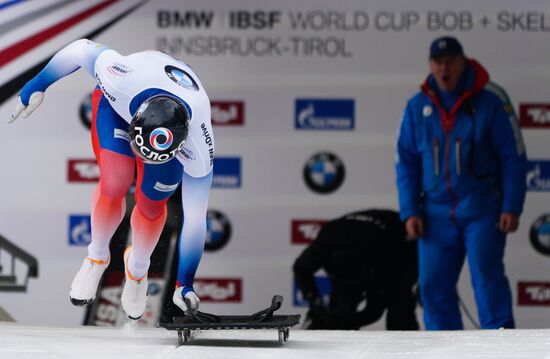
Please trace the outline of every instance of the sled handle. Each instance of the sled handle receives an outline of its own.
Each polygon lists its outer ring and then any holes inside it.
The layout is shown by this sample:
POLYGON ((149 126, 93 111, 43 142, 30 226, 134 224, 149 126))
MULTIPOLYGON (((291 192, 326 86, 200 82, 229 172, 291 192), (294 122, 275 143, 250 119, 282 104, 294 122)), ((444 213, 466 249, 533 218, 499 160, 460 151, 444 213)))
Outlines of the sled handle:
POLYGON ((283 297, 280 295, 275 295, 272 299, 272 303, 270 308, 272 313, 273 312, 276 311, 281 308, 283 300, 283 297))
POLYGON ((251 320, 257 322, 261 322, 270 320, 273 316, 273 312, 277 311, 282 306, 283 298, 281 295, 276 295, 272 298, 272 302, 270 307, 260 311, 256 313, 251 316, 251 320))

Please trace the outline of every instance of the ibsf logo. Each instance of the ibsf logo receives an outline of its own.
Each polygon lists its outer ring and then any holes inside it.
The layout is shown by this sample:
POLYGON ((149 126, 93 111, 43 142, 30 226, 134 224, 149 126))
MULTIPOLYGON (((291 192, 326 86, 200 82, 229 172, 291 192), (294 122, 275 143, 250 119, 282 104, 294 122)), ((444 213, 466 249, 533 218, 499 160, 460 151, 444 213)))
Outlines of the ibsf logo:
POLYGON ((523 306, 550 306, 550 282, 536 282, 518 282, 518 305, 523 306))
POLYGON ((99 167, 96 161, 92 159, 72 159, 68 161, 68 182, 98 182, 100 174, 99 167))
POLYGON ((195 291, 200 298, 201 302, 232 303, 237 303, 242 301, 242 279, 238 278, 196 278, 193 286, 195 291))
POLYGON ((329 152, 322 152, 314 155, 308 160, 304 167, 303 172, 304 179, 308 187, 314 192, 322 194, 328 194, 338 189, 343 182, 345 177, 345 168, 343 162, 336 155, 329 152))
POLYGON ((540 103, 536 104, 530 103, 532 104, 520 104, 520 123, 522 127, 529 128, 539 128, 550 127, 550 104, 544 104, 540 103))
POLYGON ((532 191, 550 191, 550 161, 543 161, 539 160, 537 161, 528 161, 527 173, 526 180, 527 190, 532 191))
POLYGON ((212 124, 216 126, 244 126, 244 102, 240 101, 212 101, 211 104, 211 110, 212 124))
POLYGON ((324 224, 327 223, 327 220, 308 220, 299 219, 291 221, 291 244, 308 244, 315 240, 321 229, 324 224))
POLYGON ((91 219, 90 215, 70 215, 69 220, 69 231, 68 235, 69 239, 69 244, 73 246, 86 246, 90 244, 91 240, 91 219))
POLYGON ((228 217, 221 212, 216 210, 207 210, 207 229, 205 245, 205 251, 215 251, 219 250, 225 246, 229 241, 232 232, 232 228, 228 217))
POLYGON ((213 181, 212 188, 241 188, 241 159, 238 157, 216 157, 214 160, 214 166, 213 181))
MULTIPOLYGON (((332 287, 330 279, 328 277, 316 276, 314 279, 315 285, 319 293, 324 304, 328 305, 330 298, 331 287, 332 287)), ((309 306, 309 302, 304 298, 302 292, 294 281, 293 296, 293 302, 294 306, 301 307, 305 307, 309 306)))
POLYGON ((544 214, 538 218, 532 225, 530 229, 529 238, 530 236, 530 242, 536 251, 544 255, 550 255, 550 214, 544 214))
POLYGON ((107 69, 111 74, 124 77, 129 75, 134 71, 131 68, 121 63, 114 63, 107 67, 107 69))
POLYGON ((295 128, 301 130, 327 130, 331 131, 340 130, 353 130, 355 119, 354 100, 350 99, 331 100, 329 99, 297 99, 295 107, 295 128))

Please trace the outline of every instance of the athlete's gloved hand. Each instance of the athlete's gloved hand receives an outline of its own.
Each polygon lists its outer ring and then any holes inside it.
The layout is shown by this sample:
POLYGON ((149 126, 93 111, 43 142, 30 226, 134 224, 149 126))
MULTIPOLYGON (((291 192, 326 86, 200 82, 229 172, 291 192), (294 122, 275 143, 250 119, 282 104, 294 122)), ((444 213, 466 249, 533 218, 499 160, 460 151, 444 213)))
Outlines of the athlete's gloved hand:
POLYGON ((14 122, 21 113, 23 118, 27 118, 42 102, 44 97, 44 92, 36 91, 30 96, 28 105, 26 106, 22 103, 21 99, 18 95, 17 103, 15 108, 10 115, 8 120, 8 124, 14 122))
POLYGON ((329 314, 328 310, 324 305, 321 297, 316 293, 310 293, 306 298, 310 305, 310 307, 306 315, 306 319, 303 325, 303 329, 329 329, 329 314))
POLYGON ((175 290, 173 296, 173 303, 179 307, 185 314, 191 313, 195 313, 198 311, 200 300, 192 288, 182 286, 178 286, 175 290))

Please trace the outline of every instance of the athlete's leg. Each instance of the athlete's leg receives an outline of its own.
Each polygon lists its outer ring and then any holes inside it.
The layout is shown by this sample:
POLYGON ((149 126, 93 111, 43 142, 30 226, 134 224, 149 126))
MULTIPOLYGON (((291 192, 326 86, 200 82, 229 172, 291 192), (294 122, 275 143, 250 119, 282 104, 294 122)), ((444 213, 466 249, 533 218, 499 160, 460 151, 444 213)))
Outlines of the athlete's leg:
POLYGON ((92 209, 91 214, 92 236, 91 243, 88 248, 88 254, 90 258, 107 261, 109 254, 109 242, 123 218, 125 213, 125 196, 133 181, 135 173, 135 160, 127 139, 123 134, 127 133, 128 125, 111 107, 98 88, 93 93, 92 106, 92 141, 100 172, 100 179, 92 197, 92 209))
POLYGON ((92 144, 100 170, 100 181, 92 197, 92 211, 91 215, 92 229, 92 236, 91 243, 88 248, 88 256, 84 260, 71 285, 70 294, 71 302, 76 305, 87 305, 94 300, 98 285, 102 275, 109 263, 109 241, 123 218, 125 210, 125 195, 133 180, 135 171, 134 159, 126 136, 128 124, 116 114, 102 94, 100 90, 96 89, 93 94, 92 105, 92 144))
POLYGON ((136 205, 133 210, 131 219, 132 235, 132 247, 127 249, 124 256, 126 279, 121 297, 122 307, 130 318, 135 319, 140 318, 146 308, 147 274, 152 253, 158 242, 166 220, 166 202, 176 189, 181 180, 182 166, 175 158, 166 163, 160 164, 144 164, 141 160, 137 160, 138 176, 136 188, 136 205))
POLYGON ((136 205, 133 210, 131 219, 132 233, 132 250, 129 256, 128 267, 130 274, 137 278, 143 277, 147 272, 150 262, 150 257, 161 235, 166 219, 166 203, 169 198, 175 191, 181 180, 182 173, 183 169, 178 160, 174 158, 166 163, 160 164, 146 164, 138 159, 138 176, 136 188, 136 205))

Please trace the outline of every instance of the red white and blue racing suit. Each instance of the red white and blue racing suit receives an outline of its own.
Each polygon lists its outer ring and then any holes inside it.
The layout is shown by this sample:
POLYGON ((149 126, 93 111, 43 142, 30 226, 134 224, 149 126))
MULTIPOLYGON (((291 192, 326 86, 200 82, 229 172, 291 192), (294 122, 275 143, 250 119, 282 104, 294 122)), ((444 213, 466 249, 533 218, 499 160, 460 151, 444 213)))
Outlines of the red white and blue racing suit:
POLYGON ((193 288, 194 277, 203 252, 206 230, 206 216, 209 192, 212 181, 214 146, 209 99, 198 77, 188 65, 166 54, 156 51, 146 51, 124 56, 105 46, 82 38, 72 43, 58 52, 41 72, 26 84, 20 92, 20 101, 27 107, 31 95, 37 91, 44 92, 50 85, 80 68, 84 68, 98 83, 93 95, 92 136, 93 149, 100 168, 100 179, 92 200, 92 241, 88 249, 90 259, 108 260, 109 254, 109 242, 125 213, 125 196, 134 179, 137 166, 136 203, 131 216, 132 236, 132 255, 129 259, 128 270, 137 278, 146 274, 150 261, 150 257, 159 239, 166 220, 166 203, 181 181, 182 186, 183 226, 179 243, 178 286, 184 286, 182 295, 193 288), (183 149, 175 158, 160 164, 149 164, 135 157, 130 147, 128 129, 134 113, 145 100, 159 94, 168 94, 179 98, 190 114, 189 134, 183 149))
POLYGON ((419 243, 419 271, 421 296, 424 306, 425 325, 427 329, 462 329, 462 323, 458 304, 456 286, 464 261, 467 257, 480 320, 481 328, 514 327, 511 294, 503 263, 505 243, 505 234, 498 229, 500 213, 521 214, 525 197, 526 156, 524 145, 515 113, 505 92, 490 81, 487 71, 474 60, 469 60, 457 89, 451 93, 440 91, 433 76, 429 76, 419 92, 407 103, 398 137, 396 167, 401 219, 406 220, 412 216, 422 216, 425 224, 425 232, 419 243))

